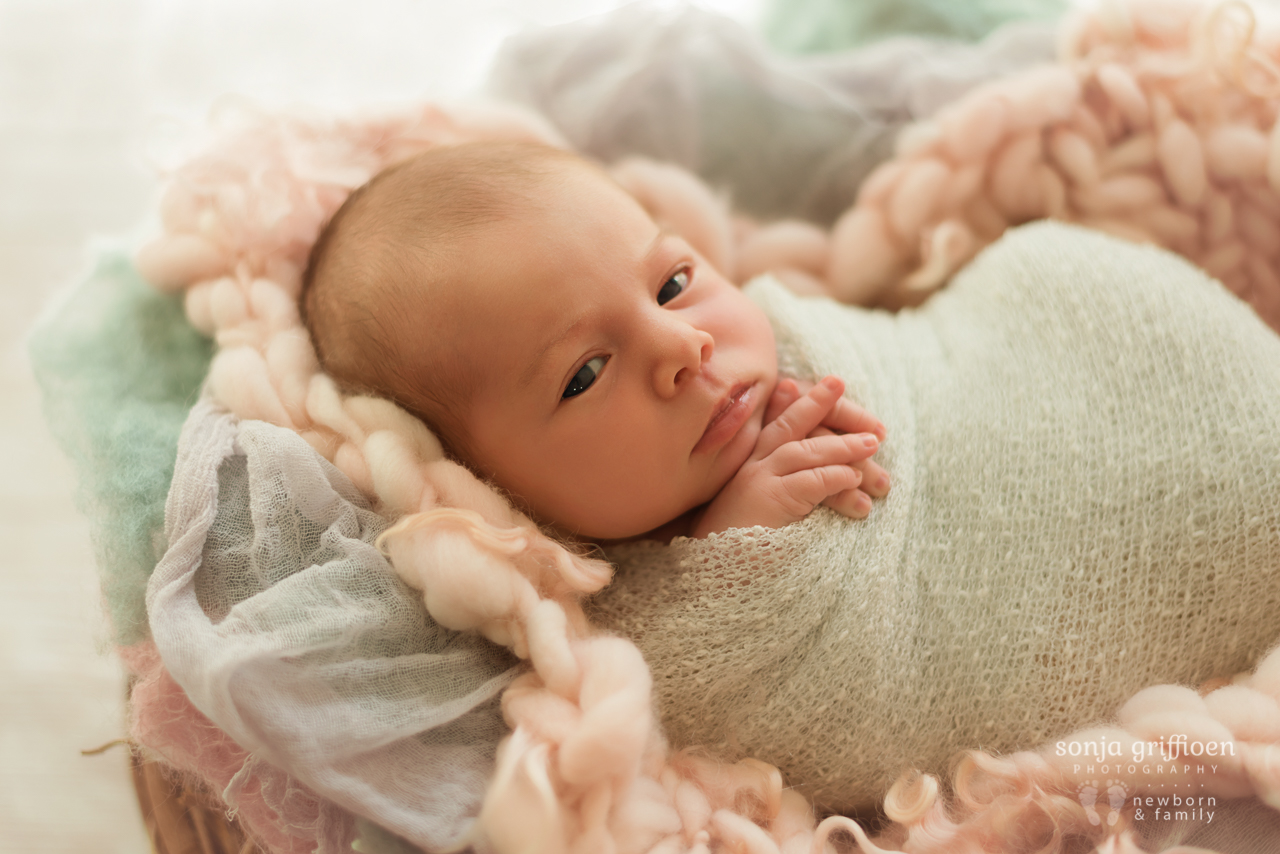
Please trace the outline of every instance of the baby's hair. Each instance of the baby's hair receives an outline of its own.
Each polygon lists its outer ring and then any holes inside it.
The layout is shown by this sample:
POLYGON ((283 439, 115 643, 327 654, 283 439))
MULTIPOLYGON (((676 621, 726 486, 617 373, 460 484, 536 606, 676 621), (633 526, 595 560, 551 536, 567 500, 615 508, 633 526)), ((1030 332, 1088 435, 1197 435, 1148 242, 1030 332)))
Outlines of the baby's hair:
POLYGON ((468 360, 429 344, 439 316, 433 310, 445 295, 461 239, 508 216, 514 207, 536 202, 539 183, 555 176, 557 166, 586 163, 569 152, 539 144, 502 141, 439 146, 387 168, 353 193, 324 227, 312 249, 303 279, 299 310, 324 370, 346 389, 391 399, 430 425, 453 455, 466 460, 469 442, 461 426, 472 388, 468 360), (429 346, 406 346, 425 339, 429 346))

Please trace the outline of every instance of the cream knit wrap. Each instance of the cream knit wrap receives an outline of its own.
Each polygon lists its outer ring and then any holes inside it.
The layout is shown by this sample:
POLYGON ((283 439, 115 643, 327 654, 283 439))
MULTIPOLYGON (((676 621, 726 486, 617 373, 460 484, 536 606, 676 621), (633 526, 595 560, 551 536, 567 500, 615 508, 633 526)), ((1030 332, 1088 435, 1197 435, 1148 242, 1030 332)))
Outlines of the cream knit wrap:
POLYGON ((1033 747, 1080 726, 1110 718, 1137 685, 1197 682, 1247 669, 1280 635, 1280 339, 1216 282, 1174 255, 1065 225, 1044 222, 1009 233, 921 309, 892 315, 795 297, 767 278, 747 289, 774 322, 783 369, 810 379, 832 372, 846 378, 851 394, 891 428, 878 457, 895 478, 892 493, 861 523, 822 510, 785 529, 734 530, 703 540, 613 548, 616 580, 592 600, 593 619, 636 641, 653 671, 656 701, 672 745, 706 745, 732 759, 749 756, 776 764, 801 794, 839 811, 874 803, 906 766, 943 774, 954 751, 977 746, 999 751, 1033 747))

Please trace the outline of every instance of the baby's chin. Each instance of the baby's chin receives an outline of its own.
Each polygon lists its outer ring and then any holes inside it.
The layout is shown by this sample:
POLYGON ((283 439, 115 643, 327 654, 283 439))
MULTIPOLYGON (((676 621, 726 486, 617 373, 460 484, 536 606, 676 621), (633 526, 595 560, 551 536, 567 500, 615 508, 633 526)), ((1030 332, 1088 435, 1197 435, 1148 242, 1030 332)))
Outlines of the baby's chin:
POLYGON ((755 412, 732 442, 723 449, 710 476, 703 484, 694 497, 670 508, 669 512, 657 514, 664 520, 655 524, 639 521, 632 525, 634 533, 610 539, 614 542, 638 539, 655 539, 666 542, 675 536, 688 534, 692 529, 692 518, 719 494, 724 489, 750 457, 755 447, 763 422, 763 406, 755 412))
MULTIPOLYGON (((578 525, 572 532, 575 538, 606 545, 641 539, 656 539, 665 542, 678 535, 687 534, 692 528, 691 517, 715 497, 736 472, 735 468, 721 483, 704 485, 692 498, 686 497, 682 500, 674 500, 664 507, 654 508, 620 508, 607 519, 597 512, 596 518, 578 525)), ((568 526, 558 524, 553 526, 562 531, 571 532, 568 526)))
MULTIPOLYGON (((668 513, 647 514, 630 518, 618 518, 602 525, 599 521, 580 526, 573 534, 574 538, 603 545, 609 545, 641 539, 656 539, 668 542, 672 537, 686 532, 692 526, 686 521, 702 504, 690 508, 675 510, 668 513)), ((556 525, 557 530, 567 531, 567 527, 556 525)))

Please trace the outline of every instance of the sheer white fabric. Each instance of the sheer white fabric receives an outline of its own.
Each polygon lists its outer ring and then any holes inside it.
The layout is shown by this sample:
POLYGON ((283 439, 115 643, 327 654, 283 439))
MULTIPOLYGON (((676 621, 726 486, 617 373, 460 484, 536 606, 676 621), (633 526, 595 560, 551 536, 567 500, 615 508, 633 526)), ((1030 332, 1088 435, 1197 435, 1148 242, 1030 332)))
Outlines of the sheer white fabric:
POLYGON ((907 123, 927 116, 979 83, 1054 59, 1055 27, 1044 23, 1008 24, 978 44, 905 36, 845 53, 806 59, 780 57, 735 21, 695 8, 672 9, 639 2, 613 13, 554 28, 530 31, 507 40, 496 61, 487 86, 495 96, 537 109, 559 128, 576 150, 608 162, 633 154, 680 164, 729 194, 734 210, 765 218, 796 217, 828 224, 851 205, 858 186, 870 170, 891 153, 896 135, 907 123))
POLYGON ((289 773, 335 803, 419 845, 439 849, 458 841, 478 813, 498 742, 506 733, 496 697, 517 673, 514 656, 477 636, 444 630, 429 619, 417 594, 400 581, 372 541, 387 526, 348 480, 293 432, 258 421, 241 421, 203 400, 194 408, 181 437, 175 475, 165 514, 170 547, 151 579, 147 602, 154 638, 168 669, 196 706, 243 747, 289 773))

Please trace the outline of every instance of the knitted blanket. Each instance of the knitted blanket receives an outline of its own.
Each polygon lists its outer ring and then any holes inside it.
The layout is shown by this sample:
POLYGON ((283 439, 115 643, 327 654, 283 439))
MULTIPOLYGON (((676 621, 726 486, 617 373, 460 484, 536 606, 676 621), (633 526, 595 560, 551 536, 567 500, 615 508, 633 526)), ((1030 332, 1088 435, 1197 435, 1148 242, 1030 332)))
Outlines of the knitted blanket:
POLYGON ((893 492, 862 522, 824 510, 783 529, 732 530, 706 539, 616 546, 608 555, 619 568, 613 583, 591 600, 591 617, 636 642, 650 666, 663 725, 675 745, 706 745, 732 761, 748 755, 777 765, 796 790, 833 811, 870 806, 908 766, 943 775, 954 753, 974 746, 1010 753, 1113 715, 1136 684, 1193 683, 1250 668, 1280 635, 1280 339, 1219 284, 1174 255, 1062 224, 1046 223, 1011 231, 922 309, 893 315, 798 298, 767 278, 748 286, 775 326, 783 367, 804 378, 839 373, 857 399, 892 427, 879 456, 895 478, 893 492))

